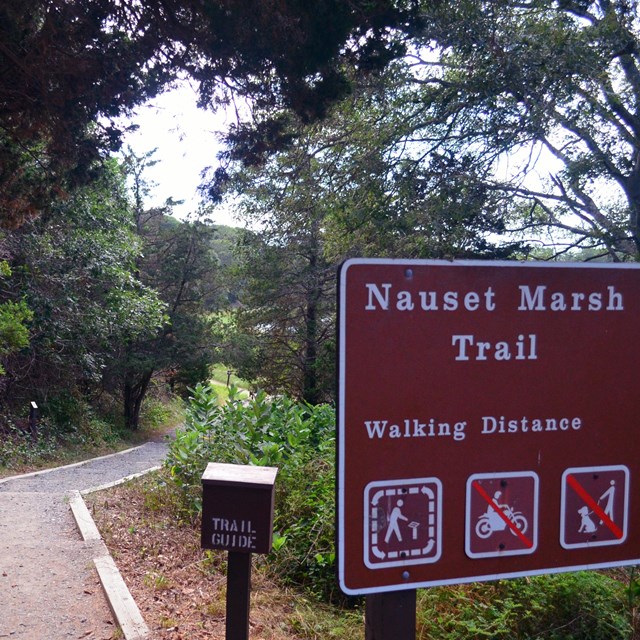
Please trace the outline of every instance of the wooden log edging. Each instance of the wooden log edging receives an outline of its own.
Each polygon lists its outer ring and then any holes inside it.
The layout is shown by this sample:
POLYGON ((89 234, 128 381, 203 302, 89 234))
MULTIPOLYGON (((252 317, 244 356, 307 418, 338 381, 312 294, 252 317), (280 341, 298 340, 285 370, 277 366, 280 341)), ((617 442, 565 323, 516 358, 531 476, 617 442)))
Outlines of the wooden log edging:
POLYGON ((86 505, 83 496, 97 491, 111 488, 147 474, 161 468, 157 466, 141 472, 134 474, 110 483, 86 490, 70 492, 69 504, 77 526, 84 541, 94 549, 94 564, 110 608, 125 640, 142 640, 150 636, 150 630, 146 624, 138 607, 115 563, 86 505))

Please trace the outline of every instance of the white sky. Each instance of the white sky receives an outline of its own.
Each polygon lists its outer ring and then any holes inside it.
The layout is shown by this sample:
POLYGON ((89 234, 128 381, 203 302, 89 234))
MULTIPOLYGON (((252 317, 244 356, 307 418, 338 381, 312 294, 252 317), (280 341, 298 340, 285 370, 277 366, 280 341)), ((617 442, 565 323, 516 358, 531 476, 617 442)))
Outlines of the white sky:
MULTIPOLYGON (((197 189, 201 181, 201 171, 209 166, 217 167, 216 154, 221 148, 216 135, 227 127, 228 119, 224 113, 214 113, 196 108, 196 91, 186 83, 178 88, 161 95, 148 104, 136 110, 136 115, 128 121, 139 126, 139 130, 124 136, 123 151, 129 145, 138 156, 157 148, 154 158, 159 163, 147 170, 145 177, 151 183, 155 182, 150 199, 145 203, 148 207, 162 205, 169 198, 186 201, 174 210, 179 217, 184 217, 197 210, 200 199, 197 189)), ((239 226, 228 209, 217 207, 212 218, 214 223, 239 226)))

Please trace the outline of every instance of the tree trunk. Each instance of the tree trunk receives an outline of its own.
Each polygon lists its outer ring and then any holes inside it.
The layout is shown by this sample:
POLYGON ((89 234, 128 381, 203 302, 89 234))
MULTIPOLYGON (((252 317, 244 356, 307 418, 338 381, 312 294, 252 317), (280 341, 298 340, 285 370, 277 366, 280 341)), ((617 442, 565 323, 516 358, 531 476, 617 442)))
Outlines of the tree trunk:
POLYGON ((140 410, 152 376, 154 371, 149 371, 144 373, 140 379, 136 382, 127 377, 124 387, 124 412, 125 428, 136 431, 139 427, 140 410))
POLYGON ((633 172, 628 177, 624 185, 630 213, 629 220, 629 225, 630 235, 634 245, 636 256, 636 260, 640 254, 640 153, 637 153, 635 159, 633 172))
POLYGON ((319 388, 317 365, 318 343, 318 304, 322 293, 317 283, 317 265, 318 261, 317 248, 315 245, 309 259, 309 270, 312 282, 307 290, 305 314, 305 347, 303 367, 303 400, 312 405, 320 403, 322 394, 319 388))
POLYGON ((306 325, 305 348, 303 371, 303 400, 312 405, 320 403, 320 391, 318 387, 317 362, 317 303, 309 301, 306 311, 306 325))

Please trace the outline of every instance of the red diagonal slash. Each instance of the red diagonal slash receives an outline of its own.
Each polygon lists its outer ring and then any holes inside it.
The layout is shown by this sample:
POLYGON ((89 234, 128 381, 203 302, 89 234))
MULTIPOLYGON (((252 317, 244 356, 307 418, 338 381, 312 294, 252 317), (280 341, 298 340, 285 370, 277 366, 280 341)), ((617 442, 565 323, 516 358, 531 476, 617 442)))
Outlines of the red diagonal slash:
POLYGON ((480 495, 496 512, 509 528, 522 542, 527 548, 533 548, 533 542, 529 540, 505 514, 498 504, 494 501, 477 481, 473 481, 472 486, 480 495))
POLYGON ((586 504, 610 530, 618 539, 622 538, 624 534, 622 530, 618 526, 604 511, 591 496, 570 473, 566 478, 568 483, 586 504))

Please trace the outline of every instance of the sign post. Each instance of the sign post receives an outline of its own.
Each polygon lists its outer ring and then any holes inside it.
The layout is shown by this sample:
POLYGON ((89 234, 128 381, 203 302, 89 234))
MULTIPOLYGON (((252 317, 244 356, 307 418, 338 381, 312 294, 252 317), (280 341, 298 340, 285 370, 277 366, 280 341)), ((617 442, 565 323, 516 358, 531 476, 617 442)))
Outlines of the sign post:
POLYGON ((585 569, 636 564, 640 562, 640 439, 636 437, 640 399, 633 386, 640 360, 640 268, 634 264, 602 264, 467 262, 353 259, 341 266, 339 289, 339 385, 337 491, 338 571, 342 591, 386 602, 382 595, 401 594, 421 587, 585 569))
POLYGON ((365 640, 415 640, 416 634, 416 589, 411 590, 399 591, 369 595, 365 600, 365 640))
POLYGON ((249 640, 250 583, 252 553, 265 554, 271 552, 273 521, 275 482, 277 468, 217 463, 209 463, 202 477, 203 493, 203 502, 201 536, 201 548, 228 550, 226 618, 226 640, 249 640))
POLYGON ((38 414, 39 410, 36 401, 30 402, 29 421, 31 435, 34 440, 36 440, 38 436, 37 428, 38 418, 38 414))

